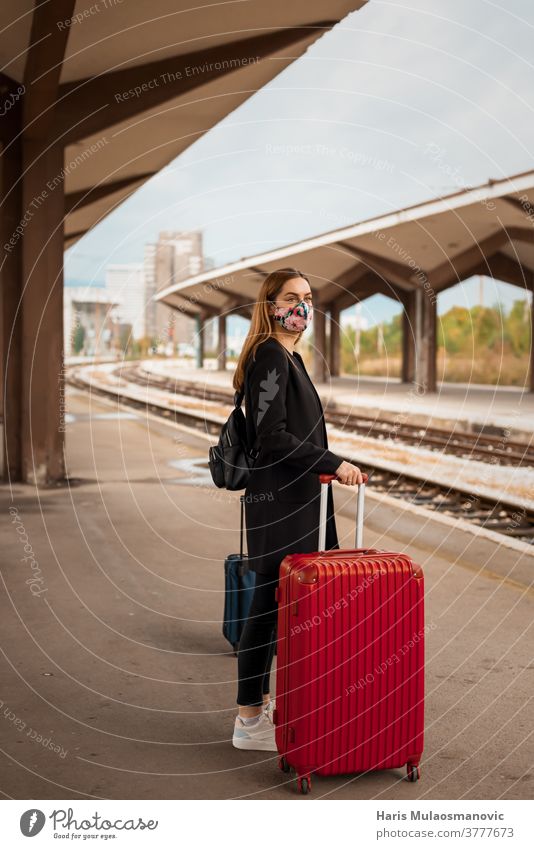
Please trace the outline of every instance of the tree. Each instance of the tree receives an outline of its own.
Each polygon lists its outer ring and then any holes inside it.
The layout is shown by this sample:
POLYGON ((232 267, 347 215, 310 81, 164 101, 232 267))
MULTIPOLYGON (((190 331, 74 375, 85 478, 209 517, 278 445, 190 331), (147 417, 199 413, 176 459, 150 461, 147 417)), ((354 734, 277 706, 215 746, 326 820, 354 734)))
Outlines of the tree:
POLYGON ((516 357, 524 355, 528 353, 530 349, 530 342, 531 332, 529 316, 530 306, 527 300, 515 300, 508 315, 505 320, 504 331, 505 339, 516 357))
POLYGON ((82 324, 77 324, 74 333, 72 343, 75 354, 79 354, 83 350, 85 339, 85 329, 82 324))

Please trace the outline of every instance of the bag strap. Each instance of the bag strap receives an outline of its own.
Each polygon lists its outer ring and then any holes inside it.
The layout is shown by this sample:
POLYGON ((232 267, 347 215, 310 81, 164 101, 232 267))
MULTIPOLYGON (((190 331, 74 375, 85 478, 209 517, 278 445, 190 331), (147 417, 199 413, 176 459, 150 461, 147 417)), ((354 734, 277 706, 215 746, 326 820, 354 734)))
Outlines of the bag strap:
POLYGON ((241 495, 240 498, 241 505, 240 528, 240 556, 241 562, 243 559, 243 535, 244 513, 244 495, 241 495))
MULTIPOLYGON (((236 390, 234 394, 234 405, 235 409, 240 408, 245 394, 244 381, 240 390, 236 390)), ((259 438, 257 437, 253 444, 252 448, 249 451, 249 453, 253 458, 255 460, 259 454, 259 438)))

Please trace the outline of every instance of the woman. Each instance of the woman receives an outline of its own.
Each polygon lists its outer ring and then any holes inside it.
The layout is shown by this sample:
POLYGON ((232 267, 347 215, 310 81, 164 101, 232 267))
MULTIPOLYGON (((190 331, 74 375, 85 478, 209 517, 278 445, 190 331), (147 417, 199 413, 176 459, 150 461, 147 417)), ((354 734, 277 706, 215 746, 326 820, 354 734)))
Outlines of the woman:
MULTIPOLYGON (((242 633, 238 655, 238 713, 234 725, 233 745, 239 749, 276 751, 269 682, 276 637, 277 607, 275 596, 281 562, 287 554, 312 552, 318 549, 320 483, 318 473, 336 474, 341 484, 354 485, 363 482, 360 469, 329 451, 322 405, 300 355, 293 349, 312 319, 312 293, 308 279, 298 271, 290 268, 271 272, 264 281, 253 313, 251 325, 235 373, 233 385, 238 392, 244 384, 248 443, 260 449, 245 492, 245 513, 249 564, 256 574, 256 586, 248 618, 242 633)), ((332 491, 328 488, 326 549, 339 548, 334 515, 332 491)))

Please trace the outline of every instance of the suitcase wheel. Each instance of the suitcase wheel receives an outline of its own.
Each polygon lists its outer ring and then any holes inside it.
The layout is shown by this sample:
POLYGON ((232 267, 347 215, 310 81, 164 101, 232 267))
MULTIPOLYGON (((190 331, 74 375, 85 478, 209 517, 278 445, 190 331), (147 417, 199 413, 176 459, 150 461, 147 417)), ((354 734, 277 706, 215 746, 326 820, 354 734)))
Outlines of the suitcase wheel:
POLYGON ((286 759, 285 756, 283 756, 279 758, 278 765, 281 771, 285 773, 289 773, 291 768, 286 759))
POLYGON ((297 779, 297 789, 300 794, 305 795, 311 793, 311 776, 298 776, 297 779))
POLYGON ((420 769, 419 765, 411 764, 413 763, 407 763, 407 781, 415 782, 419 780, 421 776, 420 769))

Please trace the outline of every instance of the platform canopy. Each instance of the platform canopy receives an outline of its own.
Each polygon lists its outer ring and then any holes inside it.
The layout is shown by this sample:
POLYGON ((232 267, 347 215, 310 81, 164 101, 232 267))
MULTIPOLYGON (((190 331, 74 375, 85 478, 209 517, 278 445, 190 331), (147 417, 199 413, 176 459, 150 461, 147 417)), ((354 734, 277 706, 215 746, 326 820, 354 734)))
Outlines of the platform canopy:
MULTIPOLYGON (((437 296, 442 291, 473 275, 480 274, 510 283, 532 292, 534 284, 534 170, 461 191, 364 221, 217 268, 168 287, 158 293, 157 298, 189 315, 204 318, 235 311, 249 318, 262 281, 270 271, 288 266, 297 268, 309 278, 314 295, 314 323, 317 333, 315 377, 322 381, 325 375, 324 324, 326 313, 330 313, 332 334, 337 338, 340 311, 377 293, 399 300, 405 308, 405 343, 403 375, 406 380, 416 379, 435 389, 435 332, 437 296)), ((330 373, 337 374, 338 351, 331 350, 330 373)))
POLYGON ((250 307, 265 276, 273 270, 286 266, 296 267, 309 277, 314 294, 314 303, 327 305, 334 301, 343 309, 378 292, 398 300, 400 293, 422 289, 438 293, 475 274, 485 274, 531 290, 534 267, 534 170, 406 208, 216 268, 168 287, 158 293, 157 299, 178 307, 186 307, 190 315, 225 310, 234 297, 250 307))
POLYGON ((0 142, 1 242, 6 253, 1 267, 0 334, 5 433, 3 479, 40 483, 65 480, 63 442, 63 252, 147 180, 299 57, 316 40, 367 0, 226 0, 222 2, 171 0, 39 0, 4 0, 0 5, 0 142))

